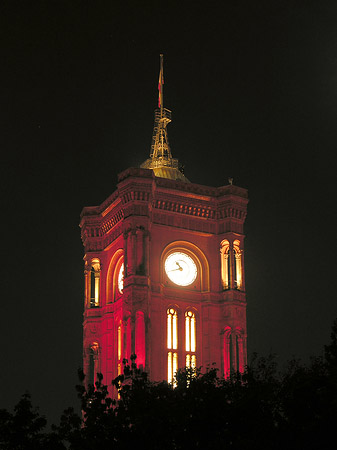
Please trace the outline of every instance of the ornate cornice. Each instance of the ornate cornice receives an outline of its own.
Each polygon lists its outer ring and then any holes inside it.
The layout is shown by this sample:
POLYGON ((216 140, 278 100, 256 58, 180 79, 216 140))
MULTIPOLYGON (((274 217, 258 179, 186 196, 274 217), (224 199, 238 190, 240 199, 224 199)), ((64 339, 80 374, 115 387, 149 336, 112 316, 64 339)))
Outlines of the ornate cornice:
POLYGON ((120 174, 118 178, 118 189, 104 202, 99 206, 83 208, 81 215, 82 240, 86 251, 101 250, 107 246, 122 233, 120 227, 116 228, 118 224, 123 222, 128 216, 147 216, 155 223, 206 233, 221 233, 230 231, 242 233, 247 211, 248 195, 247 190, 231 184, 217 188, 163 178, 156 177, 151 169, 135 168, 129 168, 120 174))
POLYGON ((215 210, 208 207, 193 206, 188 201, 184 202, 165 200, 160 200, 158 199, 153 201, 153 208, 159 209, 161 210, 174 212, 189 215, 206 218, 211 218, 211 219, 215 217, 215 210))
POLYGON ((122 209, 121 209, 111 216, 109 216, 107 220, 104 221, 101 227, 101 230, 103 234, 107 234, 116 224, 124 218, 124 213, 122 209))

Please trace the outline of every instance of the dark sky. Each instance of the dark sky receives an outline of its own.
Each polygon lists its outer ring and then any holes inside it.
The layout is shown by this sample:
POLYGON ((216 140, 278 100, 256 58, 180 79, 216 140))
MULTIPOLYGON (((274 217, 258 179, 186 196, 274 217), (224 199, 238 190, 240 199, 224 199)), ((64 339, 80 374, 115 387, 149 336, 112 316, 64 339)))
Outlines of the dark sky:
POLYGON ((74 389, 82 353, 83 275, 83 252, 78 224, 82 207, 99 204, 115 190, 118 173, 131 166, 137 166, 148 157, 151 141, 154 109, 157 101, 159 54, 164 52, 165 76, 164 103, 174 114, 168 131, 172 152, 185 166, 185 174, 194 183, 217 186, 225 185, 230 175, 237 185, 248 188, 250 199, 246 230, 246 276, 248 311, 249 354, 275 352, 281 364, 293 356, 307 360, 310 355, 318 355, 329 338, 332 321, 337 317, 336 284, 336 247, 337 47, 337 3, 333 0, 302 1, 298 0, 186 1, 35 1, 28 2, 4 1, 0 5, 1 61, 1 210, 2 262, 0 332, 2 347, 0 377, 0 407, 12 407, 27 388, 32 393, 33 401, 51 421, 57 421, 62 409, 77 402, 74 389))

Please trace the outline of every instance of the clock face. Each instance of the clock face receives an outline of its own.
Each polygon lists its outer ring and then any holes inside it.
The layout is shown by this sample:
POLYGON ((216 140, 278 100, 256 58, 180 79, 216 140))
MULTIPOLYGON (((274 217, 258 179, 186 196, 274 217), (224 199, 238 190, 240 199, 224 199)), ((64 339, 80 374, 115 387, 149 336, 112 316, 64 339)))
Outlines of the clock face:
POLYGON ((165 261, 165 270, 166 274, 171 281, 176 284, 180 286, 187 286, 193 283, 197 276, 197 267, 194 261, 190 256, 185 253, 181 252, 174 252, 167 257, 165 261))
POLYGON ((124 263, 122 263, 119 270, 118 277, 118 289, 121 294, 123 293, 124 279, 124 263))

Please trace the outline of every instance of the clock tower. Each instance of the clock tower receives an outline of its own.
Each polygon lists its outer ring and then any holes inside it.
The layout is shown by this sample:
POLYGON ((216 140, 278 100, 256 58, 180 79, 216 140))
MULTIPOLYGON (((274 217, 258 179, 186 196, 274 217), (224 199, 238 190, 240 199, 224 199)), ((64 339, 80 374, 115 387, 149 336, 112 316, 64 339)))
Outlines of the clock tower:
POLYGON ((102 372, 106 384, 123 371, 123 358, 130 360, 132 353, 137 355, 137 365, 145 370, 153 381, 167 380, 171 382, 177 369, 181 367, 202 367, 203 371, 214 364, 219 370, 219 375, 228 377, 231 372, 243 372, 247 361, 246 303, 244 261, 244 225, 248 201, 247 190, 231 184, 219 187, 212 187, 191 183, 179 169, 178 161, 172 157, 167 135, 167 126, 171 119, 171 112, 163 106, 163 69, 161 56, 158 108, 156 112, 150 157, 138 168, 130 168, 118 175, 117 190, 99 206, 85 207, 82 212, 80 225, 85 254, 84 259, 85 289, 83 350, 84 354, 84 369, 88 382, 95 382, 96 372, 102 372))

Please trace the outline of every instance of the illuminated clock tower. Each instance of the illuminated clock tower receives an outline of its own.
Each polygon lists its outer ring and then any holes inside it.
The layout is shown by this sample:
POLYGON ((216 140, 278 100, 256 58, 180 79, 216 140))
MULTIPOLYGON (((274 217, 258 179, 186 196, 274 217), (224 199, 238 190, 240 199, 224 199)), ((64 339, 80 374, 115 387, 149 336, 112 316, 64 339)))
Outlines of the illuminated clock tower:
POLYGON ((235 371, 243 372, 247 359, 246 301, 244 263, 244 236, 243 229, 248 201, 247 190, 231 184, 219 187, 212 187, 191 183, 179 170, 178 161, 172 157, 167 136, 167 126, 171 119, 171 112, 163 107, 163 69, 161 56, 158 108, 155 112, 155 122, 150 157, 138 168, 130 168, 118 175, 117 190, 99 206, 85 207, 81 214, 81 234, 84 247, 85 282, 84 329, 83 347, 84 355, 84 368, 88 381, 94 382, 96 372, 102 372, 106 385, 123 370, 123 359, 136 353, 138 366, 144 368, 152 381, 167 380, 171 382, 177 369, 185 366, 206 368, 215 365, 224 377, 235 371))

